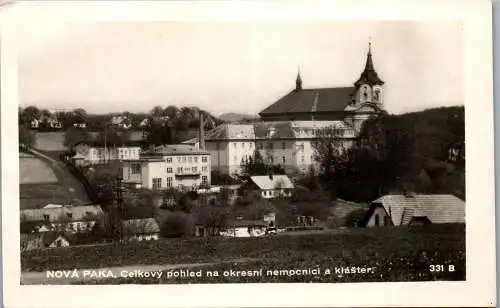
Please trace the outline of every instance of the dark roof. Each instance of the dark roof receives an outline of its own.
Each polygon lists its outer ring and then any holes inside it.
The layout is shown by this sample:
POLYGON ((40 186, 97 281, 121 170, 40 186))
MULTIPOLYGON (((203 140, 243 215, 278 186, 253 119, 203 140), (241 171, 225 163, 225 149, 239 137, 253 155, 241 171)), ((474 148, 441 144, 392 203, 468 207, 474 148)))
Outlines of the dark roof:
POLYGON ((368 84, 372 86, 375 85, 382 85, 385 83, 379 77, 374 67, 372 57, 371 50, 369 49, 365 66, 365 68, 360 77, 355 83, 356 87, 358 87, 363 84, 368 84))
POLYGON ((262 226, 266 226, 270 225, 266 222, 262 220, 251 220, 235 219, 237 220, 232 220, 228 221, 227 225, 230 227, 243 227, 262 226))
POLYGON ((289 93, 259 113, 260 116, 275 114, 299 113, 320 112, 329 112, 344 111, 345 107, 349 104, 356 88, 352 87, 337 87, 335 88, 322 88, 312 89, 294 90, 289 93))

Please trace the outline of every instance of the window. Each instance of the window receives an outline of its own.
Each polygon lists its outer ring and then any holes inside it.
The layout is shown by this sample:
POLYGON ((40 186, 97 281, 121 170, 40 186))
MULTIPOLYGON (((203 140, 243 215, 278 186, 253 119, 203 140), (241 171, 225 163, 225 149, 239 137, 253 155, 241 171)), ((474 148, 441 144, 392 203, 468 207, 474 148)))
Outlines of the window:
POLYGON ((282 149, 286 149, 286 142, 283 142, 282 145, 282 149))
POLYGON ((268 160, 270 161, 268 162, 272 164, 274 161, 274 160, 273 156, 269 156, 268 160))
POLYGON ((301 157, 301 163, 304 163, 305 161, 305 157, 303 154, 301 157))
POLYGON ((235 164, 236 163, 238 162, 238 157, 237 156, 233 156, 233 160, 235 164))
POLYGON ((271 150, 274 148, 274 144, 271 142, 269 142, 268 145, 268 149, 272 149, 271 150))
POLYGON ((234 148, 237 148, 237 143, 233 143, 234 148))
POLYGON ((202 183, 206 185, 208 182, 208 177, 206 176, 202 176, 202 183))
POLYGON ((132 164, 131 168, 132 174, 137 174, 141 173, 141 165, 139 164, 132 164))
POLYGON ((166 187, 167 186, 168 187, 172 187, 172 177, 167 177, 166 187))
POLYGON ((48 221, 50 218, 50 216, 46 214, 44 214, 43 217, 45 221, 48 221))
POLYGON ((161 178, 153 178, 152 181, 153 187, 151 187, 155 190, 157 190, 161 189, 162 185, 161 186, 162 182, 161 184, 161 178))
POLYGON ((177 173, 182 173, 183 168, 182 167, 178 167, 177 169, 177 173))
POLYGON ((181 158, 179 155, 177 158, 177 162, 180 163, 181 162, 181 158))
POLYGON ((378 89, 376 89, 374 93, 375 98, 374 99, 375 101, 379 101, 380 95, 380 90, 378 89))
POLYGON ((72 219, 72 213, 67 213, 67 218, 72 219))
POLYGON ((192 157, 190 157, 192 156, 188 157, 188 162, 191 163, 192 163, 192 157))
POLYGON ((172 171, 172 168, 168 167, 170 168, 167 168, 167 173, 172 173, 173 169, 172 171))
POLYGON ((243 148, 245 148, 245 143, 243 141, 241 144, 242 149, 243 148))
POLYGON ((284 156, 282 156, 282 163, 285 164, 286 162, 286 157, 284 156))
POLYGON ((380 224, 380 220, 379 222, 380 219, 378 214, 375 214, 375 226, 379 226, 380 224))
POLYGON ((217 141, 215 145, 217 150, 221 149, 220 148, 220 143, 218 142, 217 141))
POLYGON ((259 144, 259 149, 263 149, 263 144, 261 141, 259 144))
POLYGON ((202 172, 207 172, 208 168, 205 166, 202 167, 202 172))
POLYGON ((252 147, 252 143, 250 141, 249 146, 250 150, 252 147))
POLYGON ((194 156, 193 161, 194 159, 194 163, 197 163, 198 161, 198 156, 194 156))
POLYGON ((185 156, 182 157, 182 162, 185 163, 187 162, 187 157, 185 156))
POLYGON ((192 172, 195 173, 197 172, 197 167, 192 167, 192 172))
POLYGON ((167 157, 166 160, 167 163, 172 163, 172 158, 171 157, 167 157))
POLYGON ((208 161, 208 157, 207 156, 203 156, 202 158, 202 162, 207 162, 208 161))

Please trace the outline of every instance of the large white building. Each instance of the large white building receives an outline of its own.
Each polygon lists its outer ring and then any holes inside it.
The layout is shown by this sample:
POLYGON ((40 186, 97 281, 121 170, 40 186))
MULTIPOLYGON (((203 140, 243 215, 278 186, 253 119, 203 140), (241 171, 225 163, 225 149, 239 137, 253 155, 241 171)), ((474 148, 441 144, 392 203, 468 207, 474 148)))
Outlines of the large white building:
POLYGON ((210 173, 211 169, 210 154, 205 151, 190 145, 165 145, 142 154, 140 160, 126 160, 122 161, 122 165, 123 179, 125 183, 135 184, 143 188, 159 190, 170 188, 181 188, 191 189, 209 185, 211 180, 210 173))
POLYGON ((76 145, 75 148, 76 155, 72 158, 76 165, 91 165, 108 163, 112 161, 129 160, 139 160, 140 158, 141 148, 137 142, 124 144, 125 145, 115 146, 105 145, 99 142, 83 142, 76 145))
MULTIPOLYGON (((364 121, 371 117, 380 114, 383 110, 383 83, 374 68, 370 46, 367 56, 365 68, 358 79, 352 87, 315 88, 309 89, 303 89, 300 72, 297 76, 295 88, 259 113, 262 122, 243 124, 230 123, 221 125, 206 134, 201 143, 210 154, 212 161, 212 168, 228 174, 240 173, 242 160, 252 155, 256 149, 270 163, 282 166, 289 170, 304 171, 315 164, 314 155, 314 142, 322 142, 321 131, 325 129, 332 130, 334 146, 348 148, 353 145, 364 121)), ((185 143, 197 144, 198 140, 190 140, 185 143)))

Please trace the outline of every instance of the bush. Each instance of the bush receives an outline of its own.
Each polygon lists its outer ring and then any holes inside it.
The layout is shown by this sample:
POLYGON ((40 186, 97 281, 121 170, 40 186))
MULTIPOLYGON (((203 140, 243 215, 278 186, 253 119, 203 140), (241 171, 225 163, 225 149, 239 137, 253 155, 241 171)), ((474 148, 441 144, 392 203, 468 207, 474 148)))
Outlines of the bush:
POLYGON ((187 215, 181 212, 173 212, 167 216, 161 227, 160 232, 160 237, 170 238, 174 238, 184 236, 190 233, 187 229, 187 215))

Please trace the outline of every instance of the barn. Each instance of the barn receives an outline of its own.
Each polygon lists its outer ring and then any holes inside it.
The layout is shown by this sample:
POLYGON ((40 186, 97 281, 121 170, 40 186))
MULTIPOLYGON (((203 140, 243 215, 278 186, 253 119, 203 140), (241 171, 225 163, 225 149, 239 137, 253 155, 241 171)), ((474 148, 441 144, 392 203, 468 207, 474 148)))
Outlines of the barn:
POLYGON ((372 202, 369 209, 358 225, 364 227, 393 226, 422 225, 428 224, 459 223, 465 223, 465 202, 457 197, 450 195, 419 194, 408 193, 396 195, 386 195, 372 202))

